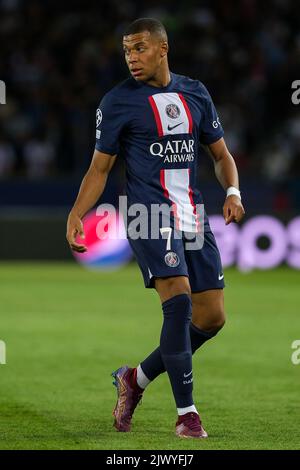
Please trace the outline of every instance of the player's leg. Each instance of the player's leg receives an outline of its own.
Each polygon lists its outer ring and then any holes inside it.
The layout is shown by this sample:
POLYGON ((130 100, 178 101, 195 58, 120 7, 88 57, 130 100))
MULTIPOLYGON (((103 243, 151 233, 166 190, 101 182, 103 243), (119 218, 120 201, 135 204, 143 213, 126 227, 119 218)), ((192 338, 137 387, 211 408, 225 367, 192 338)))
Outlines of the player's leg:
MULTIPOLYGON (((198 350, 205 342, 214 337, 223 326, 225 321, 223 288, 224 282, 220 255, 212 232, 206 232, 204 238, 204 245, 200 250, 185 251, 185 259, 187 264, 189 275, 189 280, 192 292, 192 321, 189 327, 192 353, 198 350)), ((144 388, 159 375, 165 371, 164 365, 160 353, 160 349, 156 348, 138 367, 137 372, 137 379, 140 386, 144 388)))
POLYGON ((155 278, 154 283, 155 288, 157 291, 160 298, 162 304, 169 299, 178 295, 185 294, 191 298, 191 290, 188 277, 186 276, 177 276, 175 277, 159 278, 155 278))
POLYGON ((224 300, 224 296, 223 289, 213 289, 201 292, 193 293, 192 296, 192 320, 190 328, 191 341, 195 348, 195 351, 197 349, 208 340, 214 337, 223 327, 225 323, 224 300))
MULTIPOLYGON (((221 329, 225 324, 224 301, 223 289, 213 289, 202 292, 192 294, 192 320, 189 326, 189 330, 191 342, 192 355, 207 341, 214 337, 221 329)), ((149 383, 166 370, 161 356, 160 349, 158 346, 138 367, 137 380, 140 386, 145 389, 149 383)))
MULTIPOLYGON (((225 322, 223 289, 224 284, 221 261, 218 249, 213 234, 209 231, 204 238, 204 245, 202 249, 185 254, 186 261, 188 266, 190 283, 192 288, 192 321, 189 326, 192 353, 199 349, 204 343, 214 337, 223 326, 225 322)), ((165 371, 164 363, 161 354, 160 348, 156 348, 138 367, 137 372, 137 381, 144 388, 159 375, 165 371)))
POLYGON ((191 292, 188 277, 179 276, 178 277, 160 278, 155 278, 155 287, 161 299, 164 319, 160 339, 160 352, 162 360, 169 377, 173 392, 177 408, 178 418, 176 425, 176 434, 180 437, 193 437, 197 438, 208 437, 202 426, 201 421, 193 400, 193 380, 191 343, 189 329, 191 321, 191 292))
MULTIPOLYGON (((170 285, 167 295, 162 286, 162 297, 167 299, 166 295, 170 297, 183 295, 182 299, 177 301, 182 303, 185 314, 191 316, 191 308, 190 289, 188 283, 188 274, 187 267, 185 263, 183 243, 181 239, 175 239, 173 230, 169 229, 172 235, 171 248, 165 249, 170 242, 170 239, 166 240, 162 238, 158 239, 145 239, 139 238, 135 240, 128 238, 143 275, 146 287, 154 287, 155 278, 168 278, 172 277, 184 279, 184 288, 177 288, 177 280, 170 285)), ((115 379, 114 383, 117 388, 118 399, 113 413, 115 417, 114 425, 120 431, 129 431, 131 427, 132 414, 141 398, 143 391, 149 382, 149 380, 142 370, 140 365, 138 368, 131 368, 127 366, 123 366, 117 370, 112 374, 115 379)), ((165 306, 168 311, 171 309, 172 300, 165 306)))
MULTIPOLYGON (((191 295, 192 301, 192 320, 189 324, 189 334, 192 345, 192 352, 194 352, 209 339, 216 335, 225 324, 224 297, 223 289, 213 289, 201 292, 191 294, 188 278, 180 276, 175 278, 159 279, 155 279, 155 286, 160 296, 162 304, 173 297, 184 294, 191 295)), ((158 374, 165 371, 165 369, 159 357, 157 357, 157 366, 161 365, 158 369, 158 374)), ((143 363, 143 369, 147 369, 147 365, 143 363)))
POLYGON ((198 348, 208 340, 214 337, 221 329, 224 325, 225 321, 224 304, 224 295, 223 290, 224 286, 224 277, 220 255, 213 232, 209 231, 204 233, 204 241, 203 248, 197 252, 189 251, 185 251, 186 259, 189 271, 190 282, 192 291, 193 313, 192 317, 191 332, 192 342, 196 342, 198 348))
MULTIPOLYGON (((143 274, 146 287, 152 287, 154 279, 163 304, 167 302, 163 307, 169 317, 170 311, 179 310, 178 300, 182 301, 181 311, 187 311, 187 303, 186 298, 190 293, 187 274, 187 268, 181 242, 177 240, 172 241, 175 252, 169 253, 170 257, 161 254, 164 250, 160 245, 160 241, 150 242, 140 240, 131 244, 143 274), (171 298, 184 295, 179 299, 173 300, 171 298), (176 276, 169 276, 172 272, 176 276)), ((165 371, 165 367, 160 349, 159 347, 136 368, 122 367, 113 374, 118 391, 118 400, 114 411, 116 428, 120 431, 129 431, 133 412, 142 395, 143 391, 150 382, 161 373, 165 371)), ((196 413, 184 414, 184 422, 178 421, 178 435, 197 437, 207 437, 196 413)), ((211 336, 203 335, 203 330, 197 329, 197 331, 189 321, 189 335, 193 352, 211 336)), ((171 324, 168 320, 166 330, 171 324)), ((198 262, 197 258, 194 253, 194 259, 198 262)), ((184 327, 185 337, 186 341, 186 331, 184 327)))
POLYGON ((163 363, 168 373, 177 407, 178 409, 191 407, 196 411, 193 403, 192 392, 193 385, 192 370, 192 357, 189 330, 189 327, 192 315, 191 292, 188 278, 183 276, 163 278, 155 278, 155 287, 161 299, 163 314, 163 323, 160 340, 160 351, 163 363))

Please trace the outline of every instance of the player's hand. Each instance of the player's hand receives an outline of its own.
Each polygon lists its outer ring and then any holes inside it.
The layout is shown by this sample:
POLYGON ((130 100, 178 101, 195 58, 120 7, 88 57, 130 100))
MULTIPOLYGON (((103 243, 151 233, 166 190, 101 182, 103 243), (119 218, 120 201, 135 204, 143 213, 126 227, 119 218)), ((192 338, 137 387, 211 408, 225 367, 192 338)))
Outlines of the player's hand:
POLYGON ((83 253, 87 251, 87 247, 85 245, 76 243, 75 239, 78 233, 83 240, 85 238, 82 221, 81 220, 77 214, 71 211, 68 217, 67 226, 67 230, 66 237, 71 249, 74 251, 79 253, 83 253))
POLYGON ((235 195, 231 195, 226 198, 223 208, 223 214, 225 221, 225 225, 227 225, 231 223, 232 222, 237 222, 237 223, 241 221, 245 213, 243 206, 239 197, 235 195))

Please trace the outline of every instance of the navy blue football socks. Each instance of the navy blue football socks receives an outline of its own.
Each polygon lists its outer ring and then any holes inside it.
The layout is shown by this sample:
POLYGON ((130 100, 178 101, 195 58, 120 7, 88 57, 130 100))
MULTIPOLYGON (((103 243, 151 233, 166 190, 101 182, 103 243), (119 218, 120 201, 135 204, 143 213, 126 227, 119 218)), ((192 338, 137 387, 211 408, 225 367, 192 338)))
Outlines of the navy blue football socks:
MULTIPOLYGON (((140 364, 143 371, 147 378, 152 381, 162 373, 166 371, 162 358, 160 348, 158 347, 140 364)), ((189 327, 189 332, 191 344, 191 348, 192 354, 197 350, 208 340, 215 336, 218 332, 218 330, 211 332, 207 332, 198 328, 190 322, 189 327)))
POLYGON ((169 376, 177 408, 183 408, 193 405, 192 390, 193 390, 192 361, 191 340, 190 338, 189 327, 191 319, 192 306, 190 297, 186 294, 181 294, 173 297, 162 304, 164 318, 160 340, 160 351, 163 364, 169 376))

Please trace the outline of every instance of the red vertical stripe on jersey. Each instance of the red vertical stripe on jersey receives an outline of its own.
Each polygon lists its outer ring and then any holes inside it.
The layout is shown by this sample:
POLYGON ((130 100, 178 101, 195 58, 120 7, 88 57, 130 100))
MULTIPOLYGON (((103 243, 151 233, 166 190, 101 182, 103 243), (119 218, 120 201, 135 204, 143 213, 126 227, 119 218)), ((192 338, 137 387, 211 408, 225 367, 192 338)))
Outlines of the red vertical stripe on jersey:
POLYGON ((176 203, 171 200, 169 194, 167 187, 166 189, 165 180, 165 171, 166 170, 162 169, 160 171, 160 181, 161 185, 164 190, 164 195, 167 199, 171 201, 172 204, 171 207, 174 214, 176 228, 179 230, 180 229, 179 224, 179 219, 178 214, 177 207, 176 203))
POLYGON ((193 127, 193 122, 190 110, 189 109, 188 105, 185 99, 182 94, 179 93, 178 95, 183 104, 184 107, 188 118, 189 124, 189 133, 192 133, 193 127))
POLYGON ((164 195, 168 200, 169 198, 169 193, 165 185, 165 171, 166 170, 162 169, 160 171, 160 181, 161 185, 164 190, 164 195))
POLYGON ((152 96, 151 96, 148 98, 154 114, 158 132, 158 136, 161 137, 163 136, 163 129, 161 120, 157 106, 152 96))
MULTIPOLYGON (((189 193, 189 197, 191 204, 193 207, 193 213, 195 214, 196 226, 196 230, 198 233, 199 229, 199 214, 197 214, 197 209, 195 203, 193 199, 193 191, 190 185, 190 183, 188 189, 189 193)), ((189 180, 190 178, 190 168, 189 170, 189 180)))

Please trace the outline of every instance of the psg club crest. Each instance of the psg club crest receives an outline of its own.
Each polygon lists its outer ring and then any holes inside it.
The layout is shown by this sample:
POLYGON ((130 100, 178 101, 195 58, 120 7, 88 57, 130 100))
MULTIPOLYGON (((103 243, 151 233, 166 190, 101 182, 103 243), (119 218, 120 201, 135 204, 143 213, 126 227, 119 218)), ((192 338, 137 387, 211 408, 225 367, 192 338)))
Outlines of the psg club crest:
POLYGON ((101 109, 98 108, 96 112, 96 127, 97 127, 101 124, 102 120, 102 113, 101 109))
POLYGON ((165 109, 167 116, 173 119, 174 119, 178 118, 180 114, 180 110, 178 106, 175 104, 168 104, 165 109))
POLYGON ((170 252, 166 254, 164 260, 165 258, 165 263, 170 267, 176 267, 179 265, 180 261, 179 256, 174 252, 170 252))

